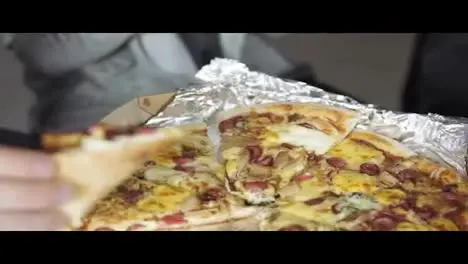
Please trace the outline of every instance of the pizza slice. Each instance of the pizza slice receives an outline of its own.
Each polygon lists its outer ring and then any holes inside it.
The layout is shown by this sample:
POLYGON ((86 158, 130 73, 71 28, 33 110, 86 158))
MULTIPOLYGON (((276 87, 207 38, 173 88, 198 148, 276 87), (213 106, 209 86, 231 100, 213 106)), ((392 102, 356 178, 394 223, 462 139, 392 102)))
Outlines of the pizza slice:
POLYGON ((354 130, 342 141, 332 148, 322 158, 323 165, 337 169, 344 169, 356 171, 370 175, 378 175, 388 167, 404 159, 416 155, 413 151, 396 141, 387 137, 368 131, 358 130, 354 130))
POLYGON ((219 130, 221 134, 221 155, 225 163, 227 176, 232 188, 250 203, 257 204, 272 202, 280 190, 289 186, 293 178, 304 173, 304 171, 316 161, 317 154, 322 154, 347 135, 357 122, 358 115, 351 111, 312 104, 269 104, 252 107, 232 109, 221 113, 217 116, 219 130))
MULTIPOLYGON (((113 189, 111 193, 96 202, 92 210, 83 220, 80 230, 174 230, 228 230, 239 221, 244 221, 243 228, 252 228, 245 224, 246 219, 255 219, 255 215, 261 209, 254 207, 247 207, 237 198, 229 194, 225 189, 223 167, 216 161, 213 146, 207 136, 206 126, 202 124, 191 124, 175 128, 159 129, 159 133, 169 131, 173 134, 176 130, 179 136, 163 147, 156 150, 149 146, 143 160, 139 160, 138 166, 127 176, 129 180, 113 189)), ((95 138, 103 138, 104 133, 95 133, 90 136, 95 138)), ((105 174, 98 177, 104 178, 105 174)), ((251 225, 255 222, 250 220, 251 225)))
POLYGON ((56 171, 58 179, 74 187, 75 199, 63 205, 60 209, 69 219, 73 227, 81 224, 81 218, 92 208, 96 201, 108 194, 114 188, 130 177, 148 157, 170 146, 182 136, 183 132, 176 128, 168 128, 168 129, 145 131, 145 133, 134 131, 127 133, 123 133, 104 139, 85 134, 72 136, 73 140, 69 141, 70 136, 66 134, 46 134, 43 141, 45 150, 55 150, 53 155, 56 165, 56 171), (61 146, 64 150, 60 151, 61 146))

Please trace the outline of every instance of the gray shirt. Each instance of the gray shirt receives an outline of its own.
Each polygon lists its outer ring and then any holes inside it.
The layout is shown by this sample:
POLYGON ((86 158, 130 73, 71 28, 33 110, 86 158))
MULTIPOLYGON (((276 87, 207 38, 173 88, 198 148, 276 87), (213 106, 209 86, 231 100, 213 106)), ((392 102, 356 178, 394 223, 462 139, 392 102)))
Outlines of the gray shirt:
MULTIPOLYGON (((192 43, 183 42, 180 34, 168 33, 9 33, 2 35, 2 41, 17 57, 23 63, 25 84, 36 94, 37 102, 31 111, 32 128, 37 132, 83 129, 99 120, 114 109, 135 97, 172 91, 185 86, 191 81, 198 68, 193 56, 187 48, 208 45, 202 41, 208 33, 191 33, 192 43)), ((219 33, 219 42, 224 56, 242 61, 254 69, 275 75, 291 70, 293 65, 272 47, 265 36, 258 34, 234 33, 219 33)))

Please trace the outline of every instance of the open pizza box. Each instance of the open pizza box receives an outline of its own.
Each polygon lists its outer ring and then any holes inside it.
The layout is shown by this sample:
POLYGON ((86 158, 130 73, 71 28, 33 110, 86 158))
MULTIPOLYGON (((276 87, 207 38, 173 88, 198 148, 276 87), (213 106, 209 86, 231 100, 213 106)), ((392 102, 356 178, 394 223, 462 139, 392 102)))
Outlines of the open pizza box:
POLYGON ((124 104, 110 113, 101 120, 104 123, 113 126, 125 126, 138 125, 143 123, 151 118, 151 117, 157 115, 161 111, 174 99, 175 93, 165 93, 163 94, 158 94, 146 96, 139 97, 132 100, 124 104))

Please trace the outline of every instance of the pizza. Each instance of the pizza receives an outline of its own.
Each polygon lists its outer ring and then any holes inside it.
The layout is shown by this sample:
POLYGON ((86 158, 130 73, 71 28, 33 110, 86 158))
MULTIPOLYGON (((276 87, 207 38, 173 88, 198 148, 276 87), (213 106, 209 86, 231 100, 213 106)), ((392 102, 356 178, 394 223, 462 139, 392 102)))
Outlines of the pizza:
POLYGON ((219 150, 207 136, 207 124, 191 124, 175 127, 157 129, 138 127, 116 129, 98 125, 83 133, 47 134, 43 139, 46 149, 55 153, 60 178, 81 187, 82 193, 63 211, 73 219, 72 230, 101 231, 172 231, 203 230, 318 231, 451 231, 468 230, 468 184, 461 174, 449 166, 421 156, 397 141, 374 132, 355 128, 360 114, 353 111, 315 104, 293 104, 281 103, 231 109, 218 114, 216 125, 221 137, 219 150))
POLYGON ((396 141, 369 131, 354 130, 345 139, 334 146, 326 153, 317 158, 317 162, 301 175, 296 176, 291 184, 295 190, 278 198, 276 212, 269 218, 262 221, 261 230, 277 230, 292 231, 311 230, 384 231, 445 231, 468 230, 466 181, 456 171, 449 167, 420 156, 396 141))
POLYGON ((357 122, 358 114, 352 111, 312 104, 270 104, 255 107, 237 108, 220 113, 217 118, 219 131, 221 135, 221 154, 225 163, 227 176, 232 190, 240 195, 251 204, 258 204, 274 202, 279 190, 287 186, 293 177, 305 170, 311 163, 315 162, 315 157, 324 153, 335 144, 341 140, 350 132, 357 122))
MULTIPOLYGON (((247 230, 251 228, 246 224, 235 223, 240 220, 250 224, 255 223, 253 217, 264 208, 246 207, 243 202, 226 191, 224 183, 224 174, 222 166, 215 160, 214 149, 206 134, 206 126, 202 124, 193 124, 167 129, 114 130, 101 126, 93 127, 89 133, 82 135, 80 140, 59 140, 60 136, 54 135, 56 141, 49 139, 44 142, 61 142, 62 147, 74 145, 80 141, 80 146, 89 145, 89 139, 95 144, 116 144, 111 138, 126 135, 126 140, 130 134, 133 140, 140 133, 160 135, 165 134, 165 141, 159 141, 152 145, 145 145, 144 159, 140 158, 131 171, 125 171, 127 177, 119 179, 119 184, 106 187, 106 196, 95 197, 85 196, 95 201, 91 210, 87 210, 86 216, 81 215, 79 227, 74 223, 73 228, 80 230, 114 230, 118 231, 131 230, 139 231, 152 230, 189 230, 193 229, 228 230, 233 226, 247 230), (66 144, 62 142, 75 142, 72 144, 66 144), (251 221, 245 221, 251 217, 251 221)), ((94 177, 99 177, 103 181, 108 181, 105 176, 94 173, 94 177)), ((49 144, 53 148, 59 144, 49 144)), ((64 136, 70 139, 70 134, 64 136)))

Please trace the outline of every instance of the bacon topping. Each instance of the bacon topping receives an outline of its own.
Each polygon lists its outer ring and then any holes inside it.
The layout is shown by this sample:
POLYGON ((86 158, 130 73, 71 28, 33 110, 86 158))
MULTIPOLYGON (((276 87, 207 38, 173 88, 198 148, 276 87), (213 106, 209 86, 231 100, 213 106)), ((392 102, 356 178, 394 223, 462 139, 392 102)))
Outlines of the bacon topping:
POLYGON ((139 230, 145 227, 145 225, 139 224, 134 224, 130 226, 127 229, 127 231, 132 231, 139 230))
POLYGON ((332 158, 327 158, 326 161, 329 165, 336 168, 341 169, 345 167, 346 167, 347 163, 342 159, 335 157, 330 157, 332 158))
POLYGON ((291 226, 287 226, 279 229, 279 231, 307 231, 307 228, 304 227, 300 225, 289 225, 291 226))
POLYGON ((126 190, 123 197, 124 201, 128 204, 135 204, 139 201, 143 194, 141 191, 137 190, 126 190))
POLYGON ((203 202, 217 201, 218 200, 224 197, 225 197, 225 193, 223 189, 217 188, 213 188, 209 189, 199 195, 199 199, 203 202))
POLYGON ((165 224, 172 225, 182 224, 186 223, 186 221, 182 212, 179 212, 171 215, 167 215, 161 218, 161 221, 165 223, 165 224))
POLYGON ((263 181, 256 181, 252 182, 245 182, 244 185, 245 189, 252 191, 260 191, 266 189, 268 186, 267 182, 263 181))
POLYGON ((373 176, 379 175, 380 173, 380 169, 376 164, 372 163, 364 163, 360 165, 360 172, 366 174, 373 176))
POLYGON ((412 169, 405 169, 397 173, 396 177, 400 180, 403 181, 407 181, 416 182, 418 178, 424 177, 424 175, 422 172, 412 169))
POLYGON ((116 231, 112 229, 107 227, 98 227, 100 228, 96 228, 95 231, 116 231))
POLYGON ((296 113, 293 114, 288 116, 288 122, 294 122, 304 118, 304 116, 296 113))
POLYGON ((313 125, 309 123, 300 123, 296 125, 300 126, 305 127, 305 128, 317 130, 317 128, 313 125))
POLYGON ((296 147, 294 145, 287 143, 283 143, 279 146, 290 149, 294 149, 296 147))
POLYGON ((305 181, 306 181, 313 178, 314 177, 310 174, 302 174, 304 175, 299 175, 295 177, 294 176, 294 181, 298 183, 305 181))
POLYGON ((274 161, 273 157, 271 156, 264 156, 266 157, 258 158, 255 162, 255 163, 265 166, 272 166, 274 161))
POLYGON ((396 221, 390 217, 386 216, 379 216, 371 221, 372 230, 373 229, 379 231, 388 231, 394 229, 397 225, 398 224, 397 221, 396 221))
POLYGON ((452 192, 456 190, 457 186, 456 184, 447 184, 449 185, 445 185, 441 188, 442 192, 452 192))
POLYGON ((324 202, 325 200, 325 198, 321 197, 318 198, 310 199, 304 202, 306 205, 315 206, 313 205, 318 205, 324 202))
POLYGON ((148 160, 150 161, 146 161, 144 164, 144 166, 152 166, 156 165, 156 162, 154 161, 148 160))
POLYGON ((252 163, 256 161, 262 154, 262 150, 260 146, 249 146, 246 148, 249 153, 249 162, 252 163))
POLYGON ((184 146, 183 145, 181 157, 190 159, 194 159, 196 157, 197 153, 196 149, 191 148, 184 146))
POLYGON ((229 119, 225 120, 224 119, 221 123, 220 121, 219 128, 218 126, 220 132, 223 133, 227 131, 228 130, 232 129, 238 125, 236 124, 244 119, 244 117, 242 116, 236 116, 229 119))
POLYGON ((338 214, 341 213, 341 212, 343 208, 343 204, 341 203, 336 203, 332 205, 331 209, 334 214, 338 214))
POLYGON ((429 220, 437 216, 437 212, 432 208, 426 206, 424 207, 414 207, 413 210, 421 219, 425 220, 429 220))

